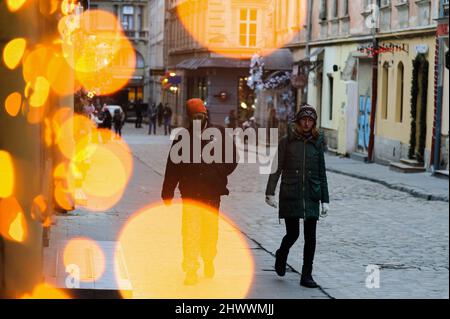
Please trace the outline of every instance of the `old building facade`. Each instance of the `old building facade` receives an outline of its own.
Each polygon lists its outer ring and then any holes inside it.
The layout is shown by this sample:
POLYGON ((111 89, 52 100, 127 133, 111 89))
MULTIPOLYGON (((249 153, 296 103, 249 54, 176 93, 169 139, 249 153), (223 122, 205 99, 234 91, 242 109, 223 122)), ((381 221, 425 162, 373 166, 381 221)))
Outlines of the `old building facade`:
POLYGON ((149 47, 149 1, 145 0, 94 0, 90 2, 90 10, 100 9, 113 13, 119 20, 123 28, 125 34, 134 46, 136 54, 136 68, 134 74, 128 83, 126 87, 111 96, 111 103, 115 103, 126 106, 139 100, 145 103, 149 102, 150 95, 149 56, 150 58, 149 47))
MULTIPOLYGON (((353 155, 358 158, 367 159, 372 135, 373 139, 373 160, 384 163, 398 162, 403 159, 411 159, 402 164, 413 164, 429 168, 432 160, 435 93, 434 72, 436 65, 436 21, 439 11, 439 1, 418 1, 396 0, 368 1, 370 0, 350 1, 321 0, 308 2, 313 7, 305 9, 312 14, 305 24, 305 29, 289 46, 298 62, 300 72, 305 64, 309 68, 307 88, 298 93, 307 95, 301 99, 316 106, 320 114, 320 124, 327 136, 329 147, 340 154, 353 155), (376 108, 371 104, 376 101, 376 108)), ((445 132, 445 120, 443 115, 442 123, 445 132)))
POLYGON ((167 44, 167 69, 176 73, 181 79, 181 83, 172 92, 167 94, 167 98, 177 114, 176 122, 180 123, 183 116, 183 102, 192 97, 201 97, 207 105, 213 122, 223 124, 225 118, 232 110, 236 111, 238 117, 245 118, 252 114, 255 101, 254 93, 246 84, 252 55, 263 50, 275 48, 274 23, 274 2, 269 0, 259 1, 214 1, 210 0, 188 1, 167 0, 166 4, 167 8, 165 40, 167 44))

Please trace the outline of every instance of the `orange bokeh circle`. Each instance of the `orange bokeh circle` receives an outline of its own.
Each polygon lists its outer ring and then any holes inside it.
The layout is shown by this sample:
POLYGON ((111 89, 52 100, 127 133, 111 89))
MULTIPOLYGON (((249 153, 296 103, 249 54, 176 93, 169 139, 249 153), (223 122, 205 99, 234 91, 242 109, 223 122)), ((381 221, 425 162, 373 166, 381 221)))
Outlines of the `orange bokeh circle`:
MULTIPOLYGON (((253 1, 251 7, 244 1, 228 0, 216 1, 213 6, 207 1, 180 1, 176 7, 176 13, 183 27, 194 40, 206 49, 222 56, 240 59, 248 58, 257 53, 262 56, 267 56, 291 42, 298 33, 302 22, 303 17, 300 13, 304 8, 299 9, 297 29, 284 26, 285 33, 281 34, 275 30, 281 28, 275 22, 281 14, 279 6, 272 7, 268 2, 253 1)), ((282 20, 288 17, 281 16, 282 20)))
POLYGON ((214 210, 199 203, 193 202, 176 203, 168 207, 158 204, 144 208, 131 216, 119 235, 115 261, 116 280, 122 291, 126 292, 126 287, 120 287, 120 282, 126 282, 126 277, 130 278, 134 298, 154 298, 185 299, 244 298, 248 295, 254 276, 254 263, 252 254, 246 240, 233 222, 222 213, 218 216, 214 210), (186 266, 184 256, 194 253, 196 249, 210 251, 199 253, 198 284, 191 286, 184 283, 186 266), (207 279, 203 273, 204 268, 201 256, 206 254, 212 256, 215 267, 215 274, 213 278, 207 279), (198 236, 196 242, 192 236, 198 236), (190 232, 185 230, 189 228, 190 232))

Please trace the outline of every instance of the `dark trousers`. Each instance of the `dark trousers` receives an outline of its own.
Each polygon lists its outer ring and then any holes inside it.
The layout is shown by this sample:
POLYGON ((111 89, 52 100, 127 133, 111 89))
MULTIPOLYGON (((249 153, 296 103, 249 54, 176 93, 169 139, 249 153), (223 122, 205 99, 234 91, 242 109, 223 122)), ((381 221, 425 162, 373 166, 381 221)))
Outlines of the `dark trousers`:
POLYGON ((151 134, 153 130, 153 134, 156 135, 156 119, 149 119, 149 132, 147 133, 151 134))
POLYGON ((201 207, 197 207, 190 205, 188 200, 188 205, 183 205, 182 220, 183 261, 182 266, 183 270, 196 272, 200 266, 199 259, 201 258, 205 263, 209 263, 213 262, 217 254, 218 231, 220 202, 220 198, 209 200, 201 200, 201 203, 210 208, 206 210, 201 207))
MULTIPOLYGON (((310 273, 312 270, 316 246, 316 232, 317 220, 304 220, 304 241, 303 264, 303 269, 302 273, 305 271, 310 273)), ((286 229, 286 234, 282 241, 279 251, 281 255, 288 256, 290 249, 295 243, 299 237, 300 233, 300 218, 289 218, 285 219, 286 229)))
POLYGON ((171 134, 171 119, 164 119, 164 129, 165 135, 171 134))
POLYGON ((135 121, 135 126, 136 128, 140 128, 142 127, 142 123, 143 119, 142 115, 137 115, 136 122, 135 121))

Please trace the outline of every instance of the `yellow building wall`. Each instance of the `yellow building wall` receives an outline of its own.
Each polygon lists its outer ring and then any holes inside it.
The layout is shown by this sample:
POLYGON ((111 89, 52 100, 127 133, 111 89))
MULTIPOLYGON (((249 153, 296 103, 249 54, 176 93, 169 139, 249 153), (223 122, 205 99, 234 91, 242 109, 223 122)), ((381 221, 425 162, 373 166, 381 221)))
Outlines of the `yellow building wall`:
MULTIPOLYGON (((357 44, 344 44, 337 46, 325 47, 325 53, 323 69, 322 102, 322 108, 321 112, 322 116, 322 127, 328 129, 337 131, 337 151, 341 154, 345 154, 347 147, 347 137, 346 139, 347 125, 346 110, 348 98, 347 95, 347 86, 346 82, 342 80, 342 71, 344 70, 347 60, 351 53, 355 52, 357 49, 357 44), (332 119, 329 118, 330 88, 328 75, 333 75, 333 90, 332 101, 333 105, 332 114, 332 119), (336 64, 339 68, 338 72, 334 72, 333 67, 336 64)), ((310 84, 311 91, 307 94, 316 94, 314 86, 310 84)))
POLYGON ((399 141, 405 144, 409 144, 410 140, 410 132, 411 118, 410 113, 411 107, 410 103, 411 99, 411 90, 413 66, 413 61, 417 55, 416 48, 417 45, 428 45, 428 50, 427 59, 429 63, 428 88, 427 121, 427 129, 426 150, 431 150, 434 113, 434 80, 435 58, 435 36, 422 37, 410 39, 390 40, 379 44, 387 43, 404 44, 409 44, 409 52, 384 53, 380 55, 378 73, 378 97, 376 123, 376 135, 392 140, 399 141), (403 116, 403 122, 399 123, 396 119, 397 95, 400 89, 397 84, 397 78, 398 66, 401 61, 404 66, 404 83, 403 116), (384 63, 389 63, 388 83, 387 110, 387 119, 383 118, 383 79, 382 73, 384 63))

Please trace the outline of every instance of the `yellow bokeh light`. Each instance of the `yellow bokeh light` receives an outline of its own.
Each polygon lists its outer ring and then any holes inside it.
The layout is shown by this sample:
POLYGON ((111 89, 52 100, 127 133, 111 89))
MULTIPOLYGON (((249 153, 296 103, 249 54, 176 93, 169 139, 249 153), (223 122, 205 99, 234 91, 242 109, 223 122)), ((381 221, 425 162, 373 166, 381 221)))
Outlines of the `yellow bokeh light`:
POLYGON ((8 115, 12 116, 13 117, 17 116, 20 110, 22 103, 22 97, 20 93, 16 92, 12 93, 6 98, 5 103, 5 109, 8 115))
POLYGON ((57 113, 56 117, 63 117, 62 119, 55 118, 54 122, 56 125, 55 130, 56 142, 61 152, 66 158, 70 159, 74 158, 77 152, 81 152, 90 142, 90 138, 95 132, 96 128, 94 123, 91 120, 84 116, 76 114, 72 116, 67 111, 61 111, 61 113, 57 113))
POLYGON ((100 10, 87 10, 80 15, 79 19, 73 19, 68 16, 61 19, 58 25, 58 30, 62 37, 62 55, 66 60, 67 64, 75 71, 76 81, 88 91, 93 91, 103 95, 113 93, 124 87, 132 77, 135 71, 136 63, 136 55, 135 50, 128 38, 124 35, 122 27, 116 16, 112 13, 100 10))
POLYGON ((47 201, 43 195, 37 195, 33 200, 31 210, 31 216, 33 220, 41 222, 44 221, 45 214, 47 210, 48 206, 47 201))
MULTIPOLYGON (((122 253, 133 289, 133 296, 137 298, 201 299, 232 298, 246 298, 254 278, 254 261, 247 243, 240 232, 232 222, 221 213, 220 217, 211 209, 198 203, 188 203, 175 203, 169 207, 162 205, 151 206, 143 209, 133 215, 121 231, 118 241, 120 248, 115 251, 122 253), (185 284, 186 256, 195 253, 195 249, 200 250, 198 258, 199 263, 197 284, 190 286, 185 284), (202 273, 202 260, 208 253, 212 256, 215 272, 212 278, 206 278, 202 273), (193 223, 194 229, 198 227, 200 233, 197 240, 191 241, 192 237, 186 231, 186 225, 193 223), (213 246, 216 239, 218 245, 207 248, 209 244, 213 246)), ((123 278, 123 270, 120 266, 121 257, 117 255, 115 267, 117 282, 120 283, 123 278)))
POLYGON ((34 288, 31 294, 26 294, 21 297, 21 299, 70 299, 70 296, 59 289, 56 288, 48 284, 42 283, 41 283, 34 288))
POLYGON ((10 69, 15 69, 19 64, 23 57, 26 47, 26 40, 23 38, 18 38, 10 41, 5 47, 3 51, 3 60, 6 66, 10 69))
POLYGON ((35 107, 40 107, 44 105, 48 98, 50 89, 50 85, 46 78, 39 76, 36 79, 35 84, 34 82, 33 92, 30 97, 30 106, 35 107))
POLYGON ((9 240, 23 243, 27 237, 27 226, 22 207, 21 206, 15 197, 8 197, 0 201, 0 235, 9 240))
POLYGON ((24 80, 28 83, 29 82, 34 83, 38 77, 45 77, 47 72, 47 65, 54 55, 54 52, 49 48, 38 44, 38 47, 29 53, 25 54, 23 64, 23 72, 22 70, 24 80))
POLYGON ((54 192, 54 198, 56 202, 59 206, 67 211, 70 211, 74 209, 74 190, 72 190, 68 188, 63 185, 63 182, 57 182, 55 183, 54 192))
POLYGON ((60 96, 64 96, 72 94, 80 89, 80 85, 76 81, 73 70, 64 58, 61 56, 54 55, 49 62, 47 70, 46 77, 48 80, 53 91, 60 96))
POLYGON ((6 198, 12 196, 14 188, 15 179, 13 162, 11 157, 9 153, 5 151, 0 150, 0 198, 6 198))
POLYGON ((59 0, 40 0, 39 3, 39 9, 42 15, 51 15, 55 13, 58 9, 59 8, 58 3, 59 5, 59 0))
POLYGON ((77 0, 63 0, 61 3, 61 10, 62 14, 67 15, 71 14, 74 10, 76 6, 77 2, 77 0))
POLYGON ((125 142, 119 139, 112 139, 115 135, 109 130, 101 129, 93 131, 93 136, 87 136, 84 140, 91 140, 86 143, 81 140, 78 144, 85 146, 79 148, 72 160, 70 165, 71 173, 79 179, 79 188, 86 197, 84 201, 77 202, 78 205, 92 211, 104 211, 109 209, 118 203, 123 195, 130 179, 133 168, 133 160, 131 152, 125 142), (93 139, 94 135, 97 140, 93 139))
POLYGON ((80 272, 80 281, 87 282, 92 282, 101 278, 105 270, 105 263, 106 263, 104 254, 102 250, 96 242, 87 238, 75 238, 70 240, 64 249, 63 260, 65 266, 76 265, 80 272))
POLYGON ((9 10, 12 12, 18 11, 26 2, 28 0, 6 0, 7 5, 9 10))
POLYGON ((18 242, 23 242, 25 238, 25 220, 24 216, 22 212, 19 212, 11 223, 9 227, 8 234, 11 238, 12 239, 18 242))

